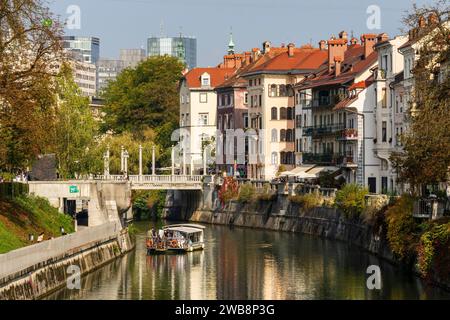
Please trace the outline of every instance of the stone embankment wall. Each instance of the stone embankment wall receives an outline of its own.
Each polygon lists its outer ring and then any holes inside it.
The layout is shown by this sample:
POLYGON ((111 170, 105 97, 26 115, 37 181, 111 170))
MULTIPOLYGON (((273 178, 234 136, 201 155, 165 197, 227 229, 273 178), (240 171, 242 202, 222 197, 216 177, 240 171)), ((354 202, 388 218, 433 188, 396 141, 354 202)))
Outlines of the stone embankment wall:
POLYGON ((81 275, 88 273, 112 261, 133 249, 134 245, 126 229, 120 230, 119 225, 112 223, 101 226, 88 228, 80 232, 14 251, 0 256, 0 300, 29 300, 41 298, 67 285, 68 280, 73 274, 70 267, 74 266, 79 267, 81 275))
MULTIPOLYGON (((262 229, 278 231, 295 232, 323 237, 332 240, 342 241, 355 246, 401 267, 405 270, 420 275, 413 260, 406 264, 397 260, 390 249, 385 229, 371 225, 360 219, 350 220, 344 217, 338 209, 321 207, 305 211, 296 204, 290 202, 287 195, 279 194, 275 201, 260 201, 243 205, 234 201, 222 208, 215 200, 208 203, 214 203, 213 208, 200 197, 185 193, 176 195, 179 201, 173 202, 179 205, 172 208, 169 205, 167 219, 172 220, 224 225, 262 229)), ((432 282, 450 291, 450 281, 439 279, 433 277, 432 282)))

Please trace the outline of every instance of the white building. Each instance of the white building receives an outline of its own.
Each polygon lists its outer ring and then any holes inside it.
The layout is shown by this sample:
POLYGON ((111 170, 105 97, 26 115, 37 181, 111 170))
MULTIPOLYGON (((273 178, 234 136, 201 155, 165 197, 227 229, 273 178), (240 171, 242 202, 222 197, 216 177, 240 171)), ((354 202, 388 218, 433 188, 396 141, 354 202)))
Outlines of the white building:
POLYGON ((373 154, 380 163, 379 172, 372 177, 374 179, 377 193, 383 193, 399 191, 396 186, 396 174, 390 159, 393 151, 398 151, 400 146, 400 137, 406 129, 407 121, 407 103, 408 99, 402 86, 398 86, 399 81, 403 78, 404 70, 404 60, 402 56, 399 52, 399 48, 409 39, 404 36, 398 36, 389 40, 379 41, 375 47, 375 49, 378 54, 378 67, 375 73, 373 91, 373 95, 376 96, 375 113, 375 121, 374 144, 373 154))
POLYGON ((225 80, 233 75, 236 69, 224 68, 214 68, 196 68, 187 73, 182 79, 180 85, 180 140, 182 148, 182 168, 185 174, 196 173, 203 168, 203 151, 202 144, 212 142, 216 135, 217 111, 217 95, 214 88, 223 83, 225 80))

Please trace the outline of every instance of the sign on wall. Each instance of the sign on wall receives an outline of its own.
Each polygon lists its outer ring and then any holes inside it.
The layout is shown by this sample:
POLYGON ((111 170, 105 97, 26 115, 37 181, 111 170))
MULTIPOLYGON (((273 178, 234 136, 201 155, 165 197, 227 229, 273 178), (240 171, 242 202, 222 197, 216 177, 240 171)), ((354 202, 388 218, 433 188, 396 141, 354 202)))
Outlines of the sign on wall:
POLYGON ((69 191, 71 194, 78 193, 80 192, 77 186, 70 186, 69 189, 69 191))

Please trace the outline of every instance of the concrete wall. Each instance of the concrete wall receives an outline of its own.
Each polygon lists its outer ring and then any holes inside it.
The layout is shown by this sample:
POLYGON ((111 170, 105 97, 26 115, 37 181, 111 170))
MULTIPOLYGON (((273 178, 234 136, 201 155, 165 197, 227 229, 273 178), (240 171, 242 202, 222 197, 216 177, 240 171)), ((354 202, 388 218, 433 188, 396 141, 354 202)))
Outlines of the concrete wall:
POLYGON ((29 182, 30 194, 34 194, 38 196, 47 198, 51 205, 63 212, 64 208, 64 204, 63 199, 74 200, 84 200, 89 201, 88 209, 89 213, 89 226, 97 226, 109 222, 118 222, 122 217, 131 215, 131 185, 127 182, 80 181, 55 181, 49 182, 39 181, 37 182, 29 182), (78 187, 79 193, 70 193, 70 187, 78 187))
POLYGON ((10 252, 0 256, 0 300, 38 299, 66 285, 67 278, 72 274, 68 274, 68 267, 74 265, 79 267, 82 275, 100 267, 131 250, 133 246, 126 229, 121 231, 119 223, 109 223, 101 226, 89 228, 73 234, 10 252))

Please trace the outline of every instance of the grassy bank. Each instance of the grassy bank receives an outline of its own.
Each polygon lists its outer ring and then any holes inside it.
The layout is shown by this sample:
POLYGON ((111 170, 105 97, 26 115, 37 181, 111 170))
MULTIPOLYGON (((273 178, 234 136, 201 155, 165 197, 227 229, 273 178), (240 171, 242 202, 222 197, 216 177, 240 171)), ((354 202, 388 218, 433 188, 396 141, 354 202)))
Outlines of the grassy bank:
POLYGON ((44 232, 46 240, 52 237, 57 237, 61 236, 60 227, 63 226, 66 232, 71 233, 75 231, 71 217, 61 214, 49 204, 47 200, 41 198, 30 196, 21 196, 16 198, 8 200, 0 199, 0 254, 32 244, 28 239, 29 234, 33 234, 36 240, 38 235, 44 232))

